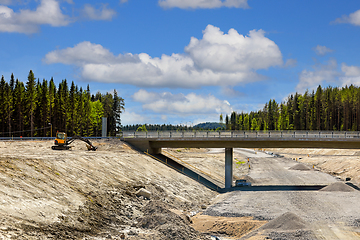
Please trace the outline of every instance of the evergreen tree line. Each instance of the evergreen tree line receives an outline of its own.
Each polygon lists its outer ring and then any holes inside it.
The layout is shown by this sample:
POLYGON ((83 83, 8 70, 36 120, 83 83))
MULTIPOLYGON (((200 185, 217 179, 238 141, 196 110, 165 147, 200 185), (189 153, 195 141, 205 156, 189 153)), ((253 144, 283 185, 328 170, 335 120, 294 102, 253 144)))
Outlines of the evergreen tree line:
POLYGON ((108 135, 114 136, 121 126, 121 122, 120 115, 124 109, 124 100, 118 96, 115 89, 113 94, 109 93, 104 94, 98 93, 91 95, 89 85, 86 90, 80 88, 72 82, 69 89, 67 79, 63 80, 56 88, 53 78, 49 81, 45 79, 41 82, 35 79, 34 72, 30 70, 26 84, 11 76, 8 84, 3 75, 0 82, 0 137, 37 136, 41 137, 50 136, 51 131, 54 137, 56 131, 64 131, 70 136, 76 135, 87 136, 101 136, 102 122, 102 117, 107 117, 107 127, 108 135))
MULTIPOLYGON (((256 112, 244 113, 239 113, 233 112, 225 117, 225 124, 227 130, 319 130, 325 130, 334 131, 338 130, 345 131, 360 131, 360 88, 352 85, 340 88, 336 87, 331 87, 323 88, 319 86, 316 91, 311 92, 307 91, 303 94, 296 93, 289 96, 285 102, 277 103, 274 99, 266 103, 263 109, 256 112)), ((220 122, 223 122, 223 116, 220 114, 220 122)))

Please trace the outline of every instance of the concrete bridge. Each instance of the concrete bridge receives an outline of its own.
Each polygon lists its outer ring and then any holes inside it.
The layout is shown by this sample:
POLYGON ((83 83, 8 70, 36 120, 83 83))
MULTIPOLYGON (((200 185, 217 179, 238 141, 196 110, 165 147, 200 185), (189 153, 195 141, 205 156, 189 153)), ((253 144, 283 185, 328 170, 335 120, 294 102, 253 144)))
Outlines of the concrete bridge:
POLYGON ((232 184, 233 171, 232 167, 233 157, 233 148, 321 148, 344 149, 360 149, 360 132, 328 131, 235 131, 175 131, 155 132, 123 132, 122 140, 129 143, 142 151, 152 154, 160 154, 162 148, 225 148, 225 188, 230 188, 232 184))

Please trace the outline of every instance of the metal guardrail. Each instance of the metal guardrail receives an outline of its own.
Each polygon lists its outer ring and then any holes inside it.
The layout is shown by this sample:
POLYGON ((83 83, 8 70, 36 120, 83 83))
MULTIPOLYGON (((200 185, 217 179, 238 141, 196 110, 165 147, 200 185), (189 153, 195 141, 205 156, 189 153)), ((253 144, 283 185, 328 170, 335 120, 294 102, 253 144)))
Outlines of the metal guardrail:
MULTIPOLYGON (((56 138, 54 137, 0 137, 0 140, 53 140, 56 138)), ((116 138, 114 137, 84 137, 82 138, 89 139, 107 139, 116 138)))
POLYGON ((122 133, 122 138, 263 138, 268 138, 279 139, 283 138, 314 139, 324 138, 329 139, 349 139, 360 138, 360 131, 154 131, 144 132, 130 131, 126 131, 122 133))

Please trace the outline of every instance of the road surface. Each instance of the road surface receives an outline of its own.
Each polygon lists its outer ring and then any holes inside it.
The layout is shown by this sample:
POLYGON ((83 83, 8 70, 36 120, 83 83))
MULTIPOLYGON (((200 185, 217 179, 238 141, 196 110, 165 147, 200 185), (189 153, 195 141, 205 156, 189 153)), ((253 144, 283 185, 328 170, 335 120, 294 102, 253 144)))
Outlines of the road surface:
MULTIPOLYGON (((297 236, 288 231, 281 232, 282 239, 360 239, 360 191, 355 190, 350 192, 336 191, 236 191, 227 194, 224 200, 210 207, 206 210, 205 214, 213 216, 231 216, 236 217, 251 216, 256 219, 269 220, 273 220, 285 213, 292 213, 306 222, 308 233, 298 230, 297 236), (308 231, 312 232, 309 237, 308 231)), ((340 181, 333 176, 314 170, 302 171, 289 169, 300 163, 291 159, 285 158, 278 158, 262 152, 256 154, 253 150, 235 149, 233 150, 250 158, 251 170, 250 168, 249 175, 254 181, 253 185, 313 185, 322 184, 329 185, 340 181)), ((275 229, 272 236, 278 236, 275 229)))

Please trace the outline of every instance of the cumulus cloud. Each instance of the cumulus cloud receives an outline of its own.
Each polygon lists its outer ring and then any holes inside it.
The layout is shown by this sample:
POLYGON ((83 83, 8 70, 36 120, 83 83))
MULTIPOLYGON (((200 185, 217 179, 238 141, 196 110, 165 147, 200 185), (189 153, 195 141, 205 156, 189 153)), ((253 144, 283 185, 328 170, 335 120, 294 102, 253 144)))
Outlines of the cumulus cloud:
POLYGON ((295 59, 287 59, 286 63, 284 65, 285 68, 289 68, 294 67, 297 65, 297 60, 295 59))
POLYGON ((330 83, 336 81, 341 75, 342 74, 337 71, 337 63, 335 59, 330 59, 327 64, 318 64, 314 66, 313 67, 314 71, 303 70, 300 74, 298 86, 297 84, 296 89, 299 92, 303 92, 307 89, 313 89, 324 82, 330 83))
POLYGON ((85 41, 78 44, 71 48, 70 47, 62 50, 55 50, 45 55, 44 62, 50 64, 56 63, 69 64, 67 65, 73 64, 77 66, 83 66, 89 64, 99 64, 104 63, 109 64, 137 62, 141 62, 138 57, 131 54, 126 54, 124 55, 120 54, 116 56, 114 55, 107 49, 98 44, 94 44, 87 41, 85 41))
POLYGON ((348 85, 348 86, 352 84, 358 86, 360 86, 360 67, 356 66, 349 66, 344 63, 343 63, 341 67, 341 69, 344 74, 340 79, 342 83, 343 86, 348 85))
POLYGON ((360 10, 355 11, 355 12, 348 15, 345 15, 340 18, 337 18, 335 21, 335 23, 348 23, 356 26, 360 26, 360 10))
POLYGON ((248 71, 252 69, 266 69, 271 66, 280 65, 282 64, 282 55, 277 45, 272 41, 264 36, 265 32, 261 30, 258 31, 254 30, 250 31, 248 36, 241 35, 234 29, 230 29, 226 35, 218 28, 209 24, 203 32, 203 39, 199 40, 193 37, 185 50, 191 57, 197 66, 203 69, 211 69, 215 71, 231 72, 248 71))
POLYGON ((138 123, 143 123, 148 122, 148 119, 143 114, 139 114, 131 111, 126 111, 121 114, 121 121, 122 125, 130 125, 138 123))
POLYGON ((229 30, 228 34, 224 34, 220 29, 209 24, 203 32, 203 39, 191 38, 189 45, 185 47, 185 54, 163 55, 159 58, 154 58, 145 53, 120 55, 116 56, 108 50, 99 45, 88 42, 80 43, 74 47, 50 52, 45 56, 44 61, 49 64, 54 63, 70 64, 80 66, 82 78, 87 80, 130 84, 142 87, 175 87, 194 88, 202 86, 214 86, 218 85, 225 86, 229 85, 233 86, 242 83, 251 82, 263 79, 261 75, 257 74, 255 70, 264 69, 283 64, 282 55, 277 45, 272 41, 264 36, 264 31, 251 30, 248 36, 243 36, 233 29, 229 30))
POLYGON ((108 4, 102 4, 102 6, 98 9, 94 8, 93 6, 89 4, 85 4, 84 7, 81 12, 82 12, 83 17, 88 19, 95 20, 111 20, 116 14, 117 13, 113 10, 108 8, 107 5, 108 4))
POLYGON ((159 0, 158 2, 161 7, 166 9, 167 8, 173 8, 190 9, 203 8, 208 9, 226 7, 233 8, 231 7, 238 8, 247 8, 249 7, 247 1, 249 0, 159 0))
POLYGON ((0 32, 9 32, 32 33, 38 31, 39 26, 45 24, 50 25, 56 27, 69 25, 70 21, 68 16, 63 14, 61 10, 57 1, 53 0, 42 0, 40 4, 35 11, 29 10, 20 10, 19 12, 15 12, 10 8, 6 6, 0 6, 0 32))
POLYGON ((337 71, 337 65, 336 60, 330 59, 327 64, 318 64, 313 67, 314 71, 303 70, 300 75, 300 79, 299 83, 296 88, 297 91, 303 91, 306 89, 315 89, 319 84, 328 83, 328 84, 332 83, 336 86, 348 86, 353 85, 360 86, 360 66, 350 66, 345 63, 341 63, 341 71, 337 71))
POLYGON ((313 49, 317 55, 322 56, 327 55, 325 54, 329 53, 333 52, 333 50, 324 46, 317 45, 314 49, 313 47, 313 49))
POLYGON ((192 115, 211 114, 230 113, 232 109, 228 101, 219 99, 210 94, 205 96, 194 94, 196 93, 190 93, 186 95, 182 94, 173 94, 169 92, 155 93, 157 92, 149 92, 145 90, 141 89, 132 96, 133 100, 142 103, 143 109, 152 111, 158 113, 162 113, 180 115, 192 115))
MULTIPOLYGON (((59 0, 40 0, 40 3, 35 10, 21 9, 16 12, 13 9, 6 6, 14 2, 10 0, 0 0, 0 32, 14 32, 30 34, 38 31, 41 25, 49 25, 55 27, 67 26, 76 19, 63 13, 60 7, 59 0)), ((89 4, 86 4, 80 12, 84 19, 97 20, 111 20, 117 13, 113 10, 108 8, 106 4, 101 5, 101 6, 98 10, 89 4)), ((73 0, 61 0, 69 4, 73 4, 73 0)))

